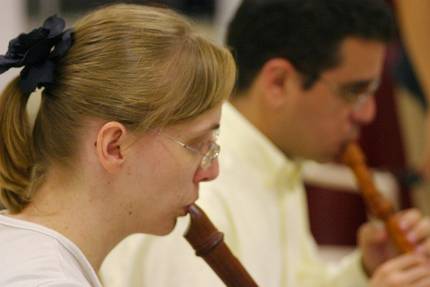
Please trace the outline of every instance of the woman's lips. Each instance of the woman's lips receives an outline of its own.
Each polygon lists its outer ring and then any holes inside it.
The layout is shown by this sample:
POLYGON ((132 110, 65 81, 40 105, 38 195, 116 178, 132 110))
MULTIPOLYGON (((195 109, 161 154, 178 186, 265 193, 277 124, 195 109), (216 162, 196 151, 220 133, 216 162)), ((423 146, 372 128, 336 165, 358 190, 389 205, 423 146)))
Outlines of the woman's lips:
POLYGON ((188 214, 190 206, 192 205, 198 200, 199 196, 199 186, 197 185, 194 193, 195 193, 196 196, 195 197, 191 202, 184 206, 182 212, 183 210, 183 215, 181 212, 181 216, 184 216, 188 214))

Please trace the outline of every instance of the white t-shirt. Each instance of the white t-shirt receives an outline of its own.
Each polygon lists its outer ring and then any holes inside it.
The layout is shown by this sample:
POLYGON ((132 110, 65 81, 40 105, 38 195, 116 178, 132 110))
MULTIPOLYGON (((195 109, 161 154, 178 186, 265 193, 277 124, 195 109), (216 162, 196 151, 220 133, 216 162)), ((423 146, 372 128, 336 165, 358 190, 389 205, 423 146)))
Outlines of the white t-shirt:
POLYGON ((0 213, 0 286, 5 287, 53 287, 57 286, 66 287, 100 287, 102 286, 90 264, 78 247, 72 242, 57 232, 40 225, 2 215, 0 213))

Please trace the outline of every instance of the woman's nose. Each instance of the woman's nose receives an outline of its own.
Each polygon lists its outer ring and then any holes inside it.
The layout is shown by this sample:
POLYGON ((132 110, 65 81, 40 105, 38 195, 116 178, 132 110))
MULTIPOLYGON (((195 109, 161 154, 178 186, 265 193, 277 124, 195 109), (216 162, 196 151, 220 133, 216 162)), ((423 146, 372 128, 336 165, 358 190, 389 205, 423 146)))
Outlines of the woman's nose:
POLYGON ((219 174, 219 166, 218 159, 215 159, 210 165, 210 166, 205 169, 199 167, 195 174, 194 181, 196 183, 214 180, 219 174))

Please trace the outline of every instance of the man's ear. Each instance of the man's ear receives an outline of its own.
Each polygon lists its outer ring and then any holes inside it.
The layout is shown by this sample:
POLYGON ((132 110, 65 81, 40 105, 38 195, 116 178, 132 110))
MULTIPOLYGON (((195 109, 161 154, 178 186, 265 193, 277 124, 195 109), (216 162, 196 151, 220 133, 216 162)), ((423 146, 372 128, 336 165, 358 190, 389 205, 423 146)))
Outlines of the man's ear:
POLYGON ((108 122, 101 127, 97 135, 97 139, 95 144, 96 148, 97 155, 100 163, 106 171, 110 173, 114 173, 119 170, 122 165, 124 161, 124 147, 125 139, 127 135, 127 131, 125 127, 121 123, 117 122, 108 122))
POLYGON ((271 107, 276 108, 283 104, 287 95, 286 94, 286 87, 289 81, 292 77, 293 72, 295 71, 294 67, 288 60, 281 58, 273 58, 266 62, 263 66, 260 73, 260 78, 264 93, 266 103, 270 105, 271 107))

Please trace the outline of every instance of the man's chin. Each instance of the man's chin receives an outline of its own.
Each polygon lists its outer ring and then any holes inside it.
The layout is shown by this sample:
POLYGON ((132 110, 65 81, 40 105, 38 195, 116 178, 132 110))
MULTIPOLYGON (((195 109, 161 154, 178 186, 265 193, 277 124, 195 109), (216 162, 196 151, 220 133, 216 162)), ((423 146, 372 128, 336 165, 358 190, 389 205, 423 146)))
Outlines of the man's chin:
POLYGON ((324 164, 325 163, 333 162, 333 161, 336 157, 335 155, 331 154, 327 155, 327 154, 323 155, 320 155, 316 157, 313 159, 312 160, 316 161, 316 162, 324 164))
POLYGON ((333 162, 338 156, 340 154, 340 150, 338 151, 322 151, 318 153, 316 153, 304 158, 306 159, 318 162, 319 163, 324 163, 333 162))
POLYGON ((335 161, 341 154, 343 150, 343 146, 337 146, 339 147, 328 149, 311 150, 305 151, 303 150, 298 154, 294 156, 290 156, 290 158, 300 160, 307 160, 314 161, 320 163, 326 163, 335 161))

